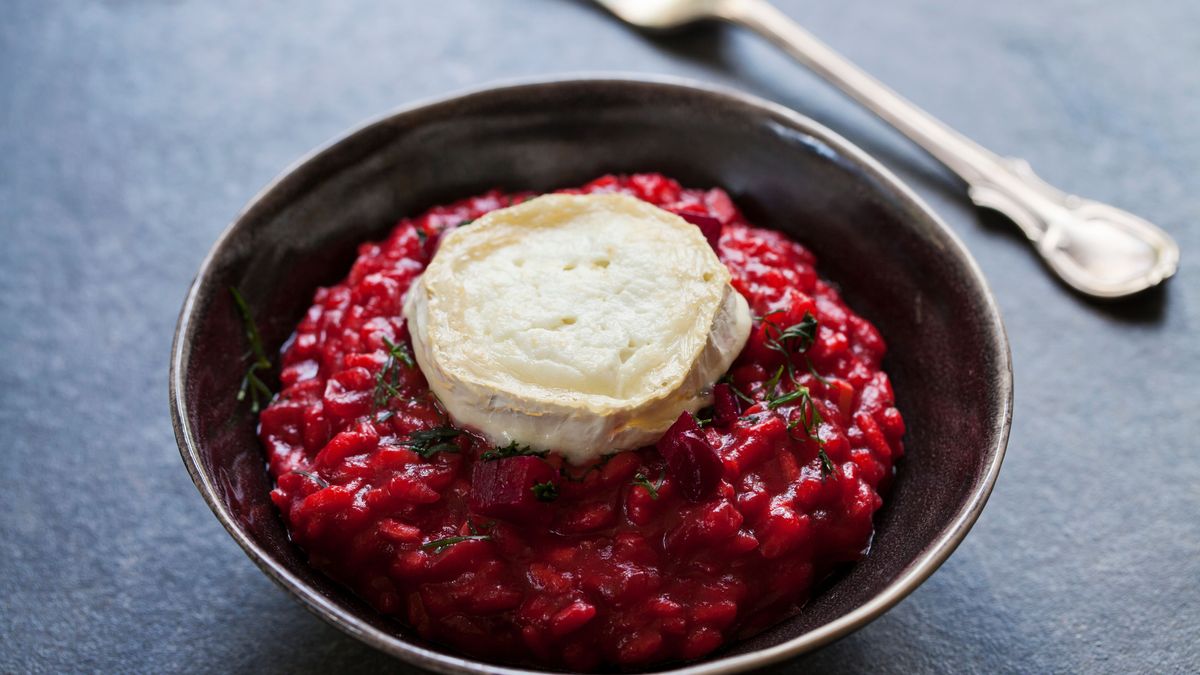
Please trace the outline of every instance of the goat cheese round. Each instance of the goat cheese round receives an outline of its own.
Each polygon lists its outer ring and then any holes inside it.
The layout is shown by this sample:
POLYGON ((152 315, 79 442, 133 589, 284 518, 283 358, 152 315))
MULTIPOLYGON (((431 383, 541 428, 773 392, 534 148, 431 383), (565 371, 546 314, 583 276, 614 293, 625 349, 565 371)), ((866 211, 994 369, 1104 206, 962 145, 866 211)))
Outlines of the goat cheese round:
POLYGON ((628 195, 552 195, 493 212, 445 235, 435 256, 409 292, 403 307, 419 368, 455 423, 478 431, 498 446, 513 442, 559 453, 578 464, 612 452, 652 444, 685 410, 693 412, 711 402, 711 388, 744 347, 752 324, 747 302, 730 284, 730 275, 697 227, 674 214, 628 195))

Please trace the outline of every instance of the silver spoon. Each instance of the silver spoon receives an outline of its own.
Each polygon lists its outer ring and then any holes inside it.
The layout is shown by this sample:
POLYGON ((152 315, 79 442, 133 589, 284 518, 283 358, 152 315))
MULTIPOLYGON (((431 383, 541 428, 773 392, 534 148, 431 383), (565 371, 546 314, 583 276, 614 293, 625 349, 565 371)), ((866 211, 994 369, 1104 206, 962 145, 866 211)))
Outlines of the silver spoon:
POLYGON ((624 22, 649 30, 672 30, 707 18, 729 22, 758 32, 911 139, 962 178, 968 185, 970 198, 976 205, 1001 212, 1017 224, 1052 270, 1079 292, 1101 298, 1120 298, 1157 285, 1177 272, 1179 247, 1163 230, 1143 219, 1115 207, 1062 192, 1038 178, 1024 160, 998 156, 926 113, 832 50, 765 0, 596 0, 624 22))

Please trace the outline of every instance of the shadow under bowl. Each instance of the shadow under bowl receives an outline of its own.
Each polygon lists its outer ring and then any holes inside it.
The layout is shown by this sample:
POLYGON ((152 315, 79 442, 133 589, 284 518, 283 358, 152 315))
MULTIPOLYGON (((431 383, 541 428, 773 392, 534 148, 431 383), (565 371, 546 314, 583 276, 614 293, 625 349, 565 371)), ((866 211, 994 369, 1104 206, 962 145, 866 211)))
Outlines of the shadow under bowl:
POLYGON ((428 669, 445 672, 527 672, 476 661, 420 639, 408 627, 380 614, 306 563, 304 554, 291 542, 268 494, 272 486, 255 432, 255 419, 234 397, 245 369, 245 338, 228 289, 237 286, 253 309, 268 353, 276 353, 311 302, 314 290, 344 278, 360 243, 384 236, 399 218, 494 187, 543 191, 580 184, 607 172, 660 171, 692 187, 723 186, 754 224, 784 231, 816 252, 821 275, 839 285, 849 305, 876 325, 890 345, 885 365, 908 426, 907 454, 879 514, 872 551, 817 594, 799 615, 672 672, 725 673, 758 667, 811 650, 866 624, 903 598, 933 572, 962 540, 984 506, 1001 464, 1011 419, 1012 387, 1009 350, 998 309, 977 267, 958 239, 916 196, 876 162, 829 130, 785 108, 749 96, 676 80, 607 78, 531 82, 485 89, 404 109, 363 126, 300 161, 254 198, 220 238, 202 264, 181 311, 171 357, 170 406, 180 451, 193 480, 219 520, 261 569, 325 620, 382 651, 428 669))

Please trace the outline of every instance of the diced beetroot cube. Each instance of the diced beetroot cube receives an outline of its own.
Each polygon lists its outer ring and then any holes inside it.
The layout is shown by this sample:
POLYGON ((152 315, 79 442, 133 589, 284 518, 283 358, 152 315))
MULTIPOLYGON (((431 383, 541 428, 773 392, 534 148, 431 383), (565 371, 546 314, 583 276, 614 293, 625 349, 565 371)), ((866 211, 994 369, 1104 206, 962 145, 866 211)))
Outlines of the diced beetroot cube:
POLYGON ((546 490, 534 490, 535 485, 553 484, 556 491, 559 481, 558 472, 547 462, 536 456, 519 456, 476 463, 473 468, 471 484, 470 505, 472 510, 482 515, 514 521, 528 521, 548 514, 545 502, 539 499, 539 493, 545 496, 546 490))
POLYGON ((722 223, 717 219, 711 216, 684 212, 678 213, 682 218, 698 227, 713 249, 717 250, 718 243, 723 229, 722 223))
POLYGON ((737 400, 730 384, 721 383, 714 386, 713 390, 714 404, 714 424, 719 427, 728 426, 736 420, 740 412, 737 400))
POLYGON ((719 482, 723 472, 723 465, 717 452, 707 441, 691 412, 684 411, 658 442, 656 447, 667 463, 667 472, 690 501, 701 501, 712 495, 719 482))

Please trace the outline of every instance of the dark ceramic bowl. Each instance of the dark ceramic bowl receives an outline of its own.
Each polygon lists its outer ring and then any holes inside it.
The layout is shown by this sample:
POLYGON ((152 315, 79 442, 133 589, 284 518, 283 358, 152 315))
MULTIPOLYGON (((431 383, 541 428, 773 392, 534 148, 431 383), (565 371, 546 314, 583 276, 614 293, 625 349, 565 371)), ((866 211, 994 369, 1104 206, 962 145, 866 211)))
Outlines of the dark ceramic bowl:
POLYGON ((891 346, 885 365, 908 424, 907 455, 877 520, 872 552, 823 589, 798 616, 673 673, 727 673, 764 665, 808 651, 865 625, 912 591, 950 555, 977 518, 997 477, 1009 430, 1012 392, 1009 350, 998 310, 977 266, 954 234, 909 190, 874 160, 827 129, 785 108, 737 93, 680 82, 605 78, 538 82, 486 89, 405 109, 361 127, 299 162, 253 199, 205 258, 181 310, 171 359, 170 404, 178 445, 191 476, 216 516, 257 565, 318 615, 360 640, 419 666, 442 672, 523 672, 474 661, 422 640, 308 566, 303 553, 291 543, 268 495, 272 486, 249 412, 234 399, 245 364, 245 338, 228 289, 237 286, 255 311, 268 353, 275 353, 311 302, 314 289, 345 277, 359 243, 383 236, 400 217, 493 187, 544 191, 585 182, 606 172, 660 171, 690 186, 724 186, 754 223, 786 231, 817 253, 820 273, 840 285, 849 304, 876 324, 891 346))

